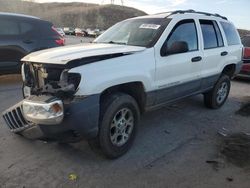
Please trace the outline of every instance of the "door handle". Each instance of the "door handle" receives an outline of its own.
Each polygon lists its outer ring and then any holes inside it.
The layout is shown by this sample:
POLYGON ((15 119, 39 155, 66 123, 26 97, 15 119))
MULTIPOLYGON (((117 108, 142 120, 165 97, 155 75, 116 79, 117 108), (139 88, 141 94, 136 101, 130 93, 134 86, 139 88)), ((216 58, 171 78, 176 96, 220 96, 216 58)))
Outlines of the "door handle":
POLYGON ((225 56, 229 53, 226 51, 222 52, 221 51, 221 56, 225 56))
POLYGON ((25 40, 23 40, 24 43, 29 44, 33 43, 33 41, 29 39, 25 40))
POLYGON ((192 58, 191 61, 194 62, 198 62, 202 60, 202 57, 200 56, 199 56, 192 58))

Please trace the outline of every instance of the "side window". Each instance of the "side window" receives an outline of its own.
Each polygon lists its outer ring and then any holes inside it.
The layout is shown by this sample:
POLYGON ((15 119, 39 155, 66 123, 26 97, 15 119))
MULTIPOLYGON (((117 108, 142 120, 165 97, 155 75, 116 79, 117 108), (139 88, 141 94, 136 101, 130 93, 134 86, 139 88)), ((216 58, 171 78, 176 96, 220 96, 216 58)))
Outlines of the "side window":
POLYGON ((226 22, 220 22, 222 26, 225 33, 228 44, 229 45, 237 45, 241 43, 236 30, 234 26, 230 23, 226 22))
POLYGON ((0 20, 0 35, 4 35, 6 36, 11 35, 9 36, 14 35, 19 35, 19 27, 17 22, 11 20, 5 19, 7 20, 1 19, 0 20))
POLYGON ((181 42, 179 41, 186 42, 188 45, 188 51, 193 51, 198 50, 198 41, 197 32, 194 20, 185 20, 178 23, 177 24, 174 28, 167 40, 166 43, 167 43, 167 47, 171 47, 171 45, 175 42, 181 42))
POLYGON ((20 25, 20 32, 22 35, 31 33, 33 29, 33 25, 29 23, 25 22, 21 22, 20 25))
POLYGON ((221 32, 217 23, 217 22, 214 21, 214 24, 216 32, 218 42, 218 46, 221 47, 225 46, 224 45, 224 44, 221 32))
POLYGON ((224 45, 223 42, 222 36, 218 26, 216 22, 209 20, 200 20, 200 23, 203 37, 204 45, 204 49, 209 49, 213 48, 222 47, 224 45))

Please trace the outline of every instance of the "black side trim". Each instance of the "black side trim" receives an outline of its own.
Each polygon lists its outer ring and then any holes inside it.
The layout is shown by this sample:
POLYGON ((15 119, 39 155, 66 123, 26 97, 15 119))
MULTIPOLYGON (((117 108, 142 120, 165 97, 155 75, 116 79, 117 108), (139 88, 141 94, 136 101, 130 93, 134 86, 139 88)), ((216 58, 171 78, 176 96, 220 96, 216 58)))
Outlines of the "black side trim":
POLYGON ((185 83, 181 83, 181 84, 161 89, 154 91, 148 92, 147 95, 146 111, 152 110, 154 109, 179 100, 187 97, 203 93, 208 91, 213 88, 214 84, 216 83, 220 76, 220 74, 216 74, 218 75, 213 75, 208 77, 195 80, 185 83))

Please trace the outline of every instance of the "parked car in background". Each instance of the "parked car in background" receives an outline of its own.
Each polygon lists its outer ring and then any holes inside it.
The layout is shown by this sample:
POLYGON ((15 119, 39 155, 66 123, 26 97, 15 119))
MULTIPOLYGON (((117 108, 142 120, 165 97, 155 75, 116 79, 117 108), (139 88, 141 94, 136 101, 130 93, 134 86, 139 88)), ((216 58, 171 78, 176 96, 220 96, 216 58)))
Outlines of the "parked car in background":
POLYGON ((20 59, 29 53, 35 51, 64 45, 64 40, 62 36, 58 33, 50 22, 39 19, 39 18, 26 15, 7 13, 0 13, 0 74, 19 73, 21 66, 20 59))
POLYGON ((80 28, 76 28, 75 31, 75 35, 78 36, 83 37, 88 35, 87 32, 80 28))
POLYGON ((88 30, 87 33, 88 31, 88 36, 91 37, 95 37, 95 38, 100 35, 100 30, 98 29, 94 29, 96 30, 88 30))
POLYGON ((56 28, 56 30, 60 35, 64 37, 65 35, 65 34, 62 28, 56 28))
POLYGON ((244 78, 250 78, 250 35, 242 37, 242 44, 244 45, 243 60, 243 65, 240 72, 237 76, 237 77, 244 78))
POLYGON ((71 27, 64 27, 63 30, 66 35, 75 35, 75 29, 71 27))

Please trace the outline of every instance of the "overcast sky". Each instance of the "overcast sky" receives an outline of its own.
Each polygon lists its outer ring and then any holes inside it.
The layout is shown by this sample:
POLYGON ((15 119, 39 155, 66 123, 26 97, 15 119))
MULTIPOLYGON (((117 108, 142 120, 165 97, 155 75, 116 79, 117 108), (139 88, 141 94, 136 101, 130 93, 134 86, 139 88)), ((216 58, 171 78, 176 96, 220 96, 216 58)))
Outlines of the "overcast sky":
MULTIPOLYGON (((205 11, 213 13, 218 13, 223 15, 229 18, 238 28, 245 29, 250 29, 250 0, 124 0, 124 5, 137 8, 144 11, 149 14, 179 9, 193 9, 201 11, 205 11)), ((72 1, 83 2, 94 3, 101 4, 110 3, 111 0, 35 0, 41 2, 74 2, 72 1)), ((115 4, 121 4, 121 0, 115 0, 115 4)))

